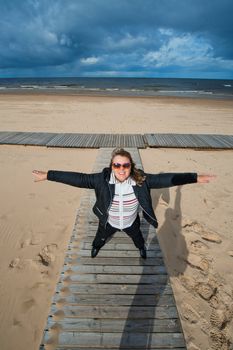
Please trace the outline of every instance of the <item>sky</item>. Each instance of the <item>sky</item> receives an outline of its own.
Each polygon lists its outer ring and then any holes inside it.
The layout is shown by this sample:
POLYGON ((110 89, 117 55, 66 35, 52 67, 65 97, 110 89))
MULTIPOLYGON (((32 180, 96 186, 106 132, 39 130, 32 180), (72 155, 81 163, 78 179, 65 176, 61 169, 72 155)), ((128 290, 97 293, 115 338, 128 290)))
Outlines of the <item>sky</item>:
POLYGON ((0 77, 141 77, 180 78, 233 79, 233 0, 227 0, 9 0, 0 0, 0 77))

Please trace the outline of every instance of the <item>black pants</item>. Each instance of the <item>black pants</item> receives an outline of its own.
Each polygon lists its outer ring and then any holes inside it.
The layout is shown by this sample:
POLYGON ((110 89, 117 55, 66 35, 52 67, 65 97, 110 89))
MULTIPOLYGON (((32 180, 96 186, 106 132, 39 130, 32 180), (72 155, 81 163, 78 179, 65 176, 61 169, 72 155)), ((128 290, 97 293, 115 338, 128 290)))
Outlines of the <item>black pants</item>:
MULTIPOLYGON (((105 243, 115 232, 119 231, 119 229, 112 227, 108 222, 106 226, 107 227, 105 227, 99 223, 98 230, 97 229, 96 235, 92 244, 95 248, 101 248, 105 243)), ((122 230, 123 231, 132 239, 135 245, 138 249, 140 249, 144 248, 144 242, 145 242, 140 229, 140 219, 138 215, 137 217, 133 224, 129 227, 122 230)))

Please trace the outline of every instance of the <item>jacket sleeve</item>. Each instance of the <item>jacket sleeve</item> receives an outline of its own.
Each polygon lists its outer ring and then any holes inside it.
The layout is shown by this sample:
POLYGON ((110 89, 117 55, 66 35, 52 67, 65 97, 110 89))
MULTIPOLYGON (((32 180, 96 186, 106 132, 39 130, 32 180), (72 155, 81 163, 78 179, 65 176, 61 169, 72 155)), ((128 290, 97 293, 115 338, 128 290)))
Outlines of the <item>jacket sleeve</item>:
POLYGON ((47 180, 52 181, 58 182, 69 185, 77 187, 84 188, 94 189, 98 180, 99 173, 91 174, 81 173, 77 172, 59 171, 53 170, 49 170, 47 176, 47 180))
POLYGON ((146 181, 150 189, 151 188, 162 188, 188 184, 195 183, 197 182, 197 173, 162 173, 158 174, 146 174, 146 181))

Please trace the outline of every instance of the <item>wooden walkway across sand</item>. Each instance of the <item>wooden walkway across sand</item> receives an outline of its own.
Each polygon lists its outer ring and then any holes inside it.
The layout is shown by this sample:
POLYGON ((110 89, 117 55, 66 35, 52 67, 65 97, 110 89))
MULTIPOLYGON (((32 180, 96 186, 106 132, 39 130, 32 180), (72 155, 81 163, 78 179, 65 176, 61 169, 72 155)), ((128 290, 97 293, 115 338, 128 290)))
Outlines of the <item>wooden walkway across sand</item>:
POLYGON ((181 148, 217 149, 233 149, 233 135, 203 134, 179 134, 173 133, 165 134, 161 133, 141 134, 92 134, 70 133, 57 133, 35 132, 12 132, 2 131, 0 134, 0 144, 31 145, 53 147, 91 148, 127 147, 139 148, 154 147, 181 148))
MULTIPOLYGON (((172 291, 154 228, 142 220, 142 231, 147 243, 148 257, 145 261, 139 257, 139 251, 135 247, 130 238, 123 232, 117 232, 114 236, 100 251, 95 259, 90 258, 91 244, 97 228, 97 220, 91 209, 95 200, 94 191, 85 189, 85 194, 82 199, 66 255, 64 267, 53 300, 44 335, 40 349, 72 350, 110 350, 117 349, 132 350, 161 349, 186 350, 185 343, 172 291)), ((93 171, 99 171, 108 164, 112 149, 100 149, 97 158, 93 171)), ((129 149, 138 167, 142 167, 138 149, 129 149)))

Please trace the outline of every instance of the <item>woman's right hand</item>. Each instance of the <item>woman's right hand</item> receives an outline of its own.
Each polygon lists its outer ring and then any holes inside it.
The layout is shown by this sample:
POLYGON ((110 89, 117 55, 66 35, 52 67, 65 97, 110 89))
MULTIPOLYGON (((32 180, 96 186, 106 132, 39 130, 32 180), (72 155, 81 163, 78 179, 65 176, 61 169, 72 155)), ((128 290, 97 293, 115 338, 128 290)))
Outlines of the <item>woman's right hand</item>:
POLYGON ((34 177, 34 182, 37 182, 47 180, 47 172, 44 171, 34 170, 33 169, 32 174, 33 174, 35 178, 34 177))

